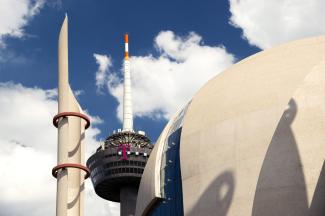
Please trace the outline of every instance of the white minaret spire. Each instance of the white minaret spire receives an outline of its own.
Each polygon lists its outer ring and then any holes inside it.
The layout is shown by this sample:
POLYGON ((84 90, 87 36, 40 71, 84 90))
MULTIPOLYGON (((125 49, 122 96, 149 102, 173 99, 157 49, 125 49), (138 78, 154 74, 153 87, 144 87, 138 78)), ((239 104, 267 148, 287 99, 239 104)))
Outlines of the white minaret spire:
POLYGON ((53 118, 53 125, 58 128, 58 151, 57 164, 52 170, 52 174, 57 180, 56 216, 83 216, 84 212, 83 208, 84 204, 84 180, 89 177, 90 173, 89 169, 83 165, 84 163, 84 154, 85 131, 90 125, 90 121, 88 117, 84 115, 82 110, 71 89, 69 84, 68 55, 68 17, 66 15, 60 31, 58 45, 58 109, 59 113, 53 118))
POLYGON ((133 121, 132 102, 131 82, 131 80, 130 67, 128 49, 128 34, 125 34, 125 48, 124 67, 124 89, 123 108, 123 131, 133 131, 133 121))

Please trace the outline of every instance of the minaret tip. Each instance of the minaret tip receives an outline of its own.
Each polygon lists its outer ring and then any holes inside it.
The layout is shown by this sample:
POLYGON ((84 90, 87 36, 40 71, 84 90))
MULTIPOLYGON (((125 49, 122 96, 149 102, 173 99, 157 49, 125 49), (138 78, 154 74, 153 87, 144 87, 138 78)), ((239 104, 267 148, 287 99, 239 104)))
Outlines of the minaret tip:
POLYGON ((64 18, 62 26, 64 25, 64 23, 68 22, 68 16, 66 11, 64 18))

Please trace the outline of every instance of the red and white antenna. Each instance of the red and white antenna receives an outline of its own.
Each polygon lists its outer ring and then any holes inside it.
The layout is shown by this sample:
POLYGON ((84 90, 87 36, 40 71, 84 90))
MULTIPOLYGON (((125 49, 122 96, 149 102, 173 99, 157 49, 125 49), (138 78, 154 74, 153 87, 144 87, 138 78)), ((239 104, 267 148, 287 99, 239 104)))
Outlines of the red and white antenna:
POLYGON ((131 83, 130 64, 129 60, 128 43, 128 34, 125 34, 124 41, 125 39, 125 48, 124 67, 124 88, 123 107, 123 131, 133 131, 133 120, 132 101, 131 83))

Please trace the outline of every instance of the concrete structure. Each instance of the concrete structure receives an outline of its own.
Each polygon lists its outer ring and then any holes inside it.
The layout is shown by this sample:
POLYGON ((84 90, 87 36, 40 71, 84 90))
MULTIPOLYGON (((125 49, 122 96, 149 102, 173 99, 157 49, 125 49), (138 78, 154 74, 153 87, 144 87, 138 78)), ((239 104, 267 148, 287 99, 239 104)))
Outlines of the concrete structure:
POLYGON ((84 162, 84 145, 85 131, 89 126, 90 123, 88 117, 84 115, 70 87, 68 77, 68 18, 66 16, 61 28, 59 37, 58 56, 58 75, 58 108, 59 114, 54 117, 53 123, 58 129, 58 165, 53 168, 52 175, 57 178, 57 191, 56 214, 58 216, 83 216, 83 200, 84 180, 89 175, 89 171, 86 167, 82 165, 84 162))
POLYGON ((129 67, 128 44, 128 36, 126 33, 125 38, 124 80, 123 130, 119 129, 117 133, 114 133, 106 138, 105 142, 97 149, 96 153, 87 160, 87 166, 91 171, 91 177, 96 194, 105 199, 116 202, 120 202, 120 208, 121 216, 129 216, 134 215, 137 197, 138 189, 143 171, 152 148, 152 145, 148 137, 146 137, 143 131, 134 132, 133 127, 132 102, 131 95, 131 76, 129 67))
POLYGON ((324 164, 325 154, 325 36, 291 42, 256 54, 241 61, 211 80, 197 92, 189 104, 171 119, 162 133, 153 150, 146 167, 140 184, 136 210, 136 215, 186 215, 190 216, 205 215, 216 215, 220 216, 231 215, 239 216, 248 215, 276 216, 283 215, 305 216, 325 215, 325 168, 324 164))

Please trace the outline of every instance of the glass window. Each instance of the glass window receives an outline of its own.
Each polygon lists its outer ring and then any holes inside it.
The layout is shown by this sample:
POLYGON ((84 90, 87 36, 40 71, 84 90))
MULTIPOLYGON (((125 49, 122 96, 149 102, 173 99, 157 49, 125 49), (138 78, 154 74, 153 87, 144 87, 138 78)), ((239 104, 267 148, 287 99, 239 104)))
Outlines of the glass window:
POLYGON ((162 182, 163 180, 162 186, 162 190, 164 198, 162 199, 148 215, 153 216, 163 216, 167 215, 172 216, 180 216, 184 215, 183 210, 182 184, 180 166, 179 147, 181 131, 181 127, 177 130, 168 137, 168 143, 174 142, 177 145, 170 145, 170 148, 166 148, 165 155, 165 163, 162 167, 161 174, 162 182))
POLYGON ((183 203, 182 182, 180 164, 180 139, 182 130, 183 120, 189 104, 182 110, 174 121, 172 126, 170 129, 169 134, 164 144, 164 151, 163 149, 161 168, 160 174, 161 190, 163 197, 154 207, 148 214, 150 216, 180 216, 184 215, 183 208, 183 203))

